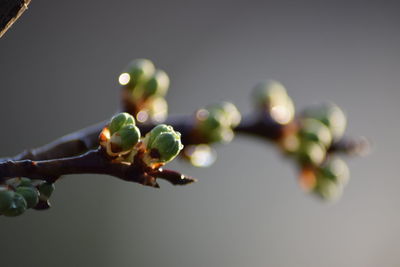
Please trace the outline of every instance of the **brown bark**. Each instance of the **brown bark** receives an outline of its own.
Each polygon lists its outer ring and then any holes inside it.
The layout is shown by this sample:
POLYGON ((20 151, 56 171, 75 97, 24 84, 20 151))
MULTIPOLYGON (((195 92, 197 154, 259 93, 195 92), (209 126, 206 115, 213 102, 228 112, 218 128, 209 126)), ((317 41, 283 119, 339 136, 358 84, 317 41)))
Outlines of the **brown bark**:
POLYGON ((0 3, 0 39, 5 33, 16 21, 27 9, 29 4, 30 4, 31 0, 1 0, 0 3))

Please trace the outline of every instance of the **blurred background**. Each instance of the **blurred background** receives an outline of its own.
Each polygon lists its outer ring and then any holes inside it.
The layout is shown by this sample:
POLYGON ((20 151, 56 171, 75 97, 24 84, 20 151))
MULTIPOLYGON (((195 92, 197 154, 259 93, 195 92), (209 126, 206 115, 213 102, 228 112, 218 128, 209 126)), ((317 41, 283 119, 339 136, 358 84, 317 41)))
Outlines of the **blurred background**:
POLYGON ((349 123, 347 135, 365 135, 373 141, 373 152, 369 157, 349 159, 352 177, 340 201, 334 205, 323 203, 301 191, 297 183, 293 164, 283 159, 271 145, 254 139, 239 137, 230 145, 218 146, 218 161, 209 169, 199 169, 177 160, 170 167, 199 178, 199 183, 185 187, 174 187, 162 182, 160 190, 120 181, 107 176, 91 175, 74 175, 60 181, 52 198, 53 208, 45 212, 30 211, 18 218, 0 218, 0 244, 1 266, 193 266, 271 266, 338 267, 399 266, 400 262, 400 196, 398 127, 400 91, 400 9, 397 1, 131 1, 53 1, 32 1, 30 8, 0 41, 0 82, 1 156, 13 155, 24 149, 42 145, 62 135, 108 118, 119 108, 117 76, 132 58, 149 58, 170 75, 171 86, 168 98, 171 114, 190 114, 198 107, 224 99, 234 101, 244 114, 252 110, 249 94, 254 84, 263 79, 277 79, 285 85, 299 108, 328 100, 335 102, 347 112, 349 123))

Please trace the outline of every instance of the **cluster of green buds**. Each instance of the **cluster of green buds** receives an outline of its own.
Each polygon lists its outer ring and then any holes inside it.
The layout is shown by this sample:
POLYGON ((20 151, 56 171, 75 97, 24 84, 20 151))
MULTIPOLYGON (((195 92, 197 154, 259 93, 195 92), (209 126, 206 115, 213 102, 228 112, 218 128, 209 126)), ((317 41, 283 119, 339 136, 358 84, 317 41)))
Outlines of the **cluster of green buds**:
POLYGON ((295 161, 300 169, 300 182, 303 188, 327 200, 337 199, 341 194, 343 187, 347 182, 349 178, 349 172, 346 164, 344 161, 328 152, 332 144, 342 138, 346 127, 346 117, 341 109, 332 103, 328 103, 306 109, 297 117, 295 117, 295 109, 292 99, 288 96, 287 91, 283 85, 276 81, 265 81, 258 84, 254 89, 253 94, 255 105, 263 114, 282 126, 282 133, 277 142, 284 153, 295 161))
POLYGON ((254 104, 258 110, 269 116, 271 119, 280 124, 287 124, 291 122, 294 118, 295 114, 295 108, 292 99, 289 97, 285 88, 281 83, 273 80, 268 80, 259 83, 255 86, 253 90, 253 94, 254 104))
POLYGON ((18 216, 24 213, 26 210, 31 208, 39 210, 49 208, 50 206, 49 199, 51 195, 54 190, 54 184, 46 182, 42 180, 33 180, 26 178, 14 178, 7 180, 5 184, 0 186, 0 214, 11 217, 18 216))
POLYGON ((136 118, 139 122, 144 122, 150 120, 156 122, 160 122, 164 121, 167 115, 168 107, 165 97, 167 93, 170 84, 170 80, 165 71, 155 68, 154 64, 149 59, 135 59, 128 65, 126 69, 119 77, 119 83, 123 86, 124 100, 128 101, 129 105, 134 106, 133 114, 135 114, 136 118))
POLYGON ((169 162, 173 160, 179 153, 183 148, 181 141, 181 134, 173 129, 172 127, 164 124, 160 124, 152 129, 144 138, 143 143, 145 150, 143 160, 147 166, 158 167, 164 165, 169 162))
POLYGON ((285 153, 296 160, 301 170, 300 178, 300 182, 303 188, 327 200, 334 200, 339 198, 342 192, 343 187, 347 182, 349 178, 349 172, 346 163, 336 156, 329 152, 329 150, 333 143, 340 140, 344 133, 346 126, 346 118, 342 110, 332 103, 330 103, 306 109, 298 118, 295 126, 291 126, 291 130, 287 131, 280 140, 280 144, 285 153))
POLYGON ((217 142, 228 143, 233 139, 234 135, 233 129, 240 123, 241 119, 241 115, 235 105, 229 102, 223 102, 208 106, 205 108, 199 109, 195 114, 195 125, 193 131, 203 143, 213 143, 217 142))
POLYGON ((135 120, 131 114, 125 113, 120 113, 114 116, 113 116, 108 126, 104 128, 100 135, 99 139, 100 145, 104 148, 108 155, 117 159, 121 161, 129 155, 134 149, 134 148, 138 143, 140 139, 141 134, 139 128, 135 124, 135 120))
POLYGON ((107 154, 115 161, 130 163, 133 163, 136 155, 140 156, 140 162, 141 162, 150 167, 161 166, 173 160, 179 153, 183 147, 180 133, 175 131, 172 127, 162 124, 156 126, 142 138, 139 129, 135 124, 135 120, 132 115, 125 113, 119 113, 113 117, 107 127, 104 128, 100 135, 100 144, 107 154))

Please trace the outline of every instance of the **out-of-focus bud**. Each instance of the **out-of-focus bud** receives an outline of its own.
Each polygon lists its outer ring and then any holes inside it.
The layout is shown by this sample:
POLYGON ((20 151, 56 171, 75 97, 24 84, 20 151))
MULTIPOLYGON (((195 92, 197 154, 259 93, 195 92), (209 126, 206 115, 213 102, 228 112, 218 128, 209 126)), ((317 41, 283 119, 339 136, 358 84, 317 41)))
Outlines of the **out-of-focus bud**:
POLYGON ((300 172, 299 179, 300 185, 304 190, 308 192, 312 191, 315 187, 317 183, 317 177, 314 168, 310 168, 306 167, 307 168, 302 168, 300 172))
POLYGON ((324 147, 320 144, 316 142, 308 141, 306 142, 302 142, 296 154, 301 165, 310 165, 317 166, 321 164, 325 158, 326 154, 326 151, 324 147))
POLYGON ((27 204, 27 208, 32 208, 36 206, 39 200, 39 193, 37 189, 29 186, 20 186, 16 189, 16 193, 18 193, 23 196, 27 204))
POLYGON ((179 153, 182 150, 183 146, 181 142, 181 136, 179 132, 174 131, 171 126, 163 125, 159 125, 154 128, 146 135, 146 139, 145 143, 147 147, 147 152, 143 160, 149 165, 153 163, 165 164, 173 160, 179 153))
POLYGON ((130 125, 135 125, 135 120, 132 115, 129 114, 125 112, 117 114, 114 116, 113 116, 109 124, 109 130, 111 135, 120 130, 123 126, 130 125))
POLYGON ((253 96, 255 104, 258 108, 264 111, 267 111, 273 120, 280 124, 287 124, 293 120, 295 113, 295 108, 292 99, 289 97, 285 88, 282 84, 276 81, 272 80, 268 80, 260 83, 256 85, 253 91, 253 96))
POLYGON ((229 124, 231 128, 235 128, 240 123, 241 119, 241 115, 239 111, 236 106, 233 103, 224 101, 214 106, 211 111, 215 109, 215 110, 219 110, 223 112, 223 114, 226 118, 226 119, 229 124))
POLYGON ((19 186, 32 186, 32 180, 28 178, 22 177, 20 178, 20 182, 19 186))
POLYGON ((318 177, 316 186, 315 187, 313 192, 320 197, 325 200, 329 201, 333 201, 337 200, 341 197, 343 190, 343 186, 325 177, 318 177))
POLYGON ((115 153, 131 150, 136 145, 140 138, 140 132, 139 128, 134 125, 125 125, 113 134, 112 133, 110 140, 111 150, 114 154, 115 153))
POLYGON ((330 130, 332 134, 334 140, 337 140, 341 138, 345 132, 347 121, 346 117, 343 111, 336 105, 332 103, 326 103, 319 106, 312 107, 305 110, 303 114, 304 117, 313 118, 318 120, 325 124, 330 130))
POLYGON ((301 120, 300 124, 300 136, 304 139, 311 141, 318 142, 328 148, 332 141, 332 135, 329 129, 326 125, 319 121, 315 119, 308 118, 306 119, 301 120))
POLYGON ((209 106, 205 109, 201 109, 196 112, 196 129, 205 142, 209 143, 216 142, 222 142, 227 143, 231 141, 234 137, 234 133, 232 129, 236 127, 240 122, 241 116, 238 110, 232 103, 226 102, 222 102, 222 103, 214 105, 209 106))
POLYGON ((189 160, 192 165, 198 167, 208 167, 212 165, 215 162, 216 158, 216 153, 214 149, 208 145, 206 144, 202 144, 198 145, 193 145, 185 146, 184 153, 185 158, 189 160))
POLYGON ((301 142, 301 141, 298 135, 293 133, 292 134, 284 135, 279 141, 279 145, 283 151, 285 153, 289 155, 294 155, 299 149, 301 142))
POLYGON ((157 69, 155 72, 149 79, 145 84, 144 87, 145 92, 144 93, 147 97, 152 96, 157 96, 164 97, 166 94, 168 90, 170 84, 170 80, 168 76, 165 71, 157 69))
POLYGON ((0 213, 6 216, 12 217, 20 215, 25 212, 27 208, 27 204, 23 196, 18 193, 15 192, 7 189, 3 187, 4 188, 0 188, 0 213))
POLYGON ((158 123, 164 122, 168 114, 168 105, 166 101, 163 97, 155 97, 147 101, 148 105, 139 112, 138 112, 137 116, 137 120, 142 123, 143 123, 149 120, 158 123))
POLYGON ((54 183, 43 182, 45 183, 41 183, 38 187, 39 193, 40 191, 39 199, 43 201, 47 201, 51 196, 55 188, 55 187, 54 183))
POLYGON ((348 183, 350 176, 350 172, 348 167, 346 163, 341 159, 337 157, 333 158, 330 158, 323 164, 319 170, 319 176, 322 176, 335 182, 339 184, 345 185, 348 183))
POLYGON ((126 69, 126 71, 122 73, 119 77, 119 83, 132 89, 140 83, 142 83, 146 81, 154 74, 155 70, 154 64, 149 60, 147 59, 135 59, 130 63, 126 69))

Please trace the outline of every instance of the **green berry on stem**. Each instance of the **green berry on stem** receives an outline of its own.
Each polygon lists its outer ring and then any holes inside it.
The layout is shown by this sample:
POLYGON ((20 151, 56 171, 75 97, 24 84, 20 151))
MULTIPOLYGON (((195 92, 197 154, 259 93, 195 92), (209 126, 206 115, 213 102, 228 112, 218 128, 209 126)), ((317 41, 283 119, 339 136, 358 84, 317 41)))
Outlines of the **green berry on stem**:
POLYGON ((135 125, 135 120, 133 116, 125 112, 117 114, 114 116, 113 116, 110 122, 109 126, 109 130, 111 135, 113 134, 119 130, 124 126, 129 125, 135 125))
POLYGON ((21 194, 24 198, 27 204, 27 208, 32 208, 36 206, 39 200, 39 193, 37 189, 32 187, 23 186, 19 186, 16 190, 17 193, 21 194))

